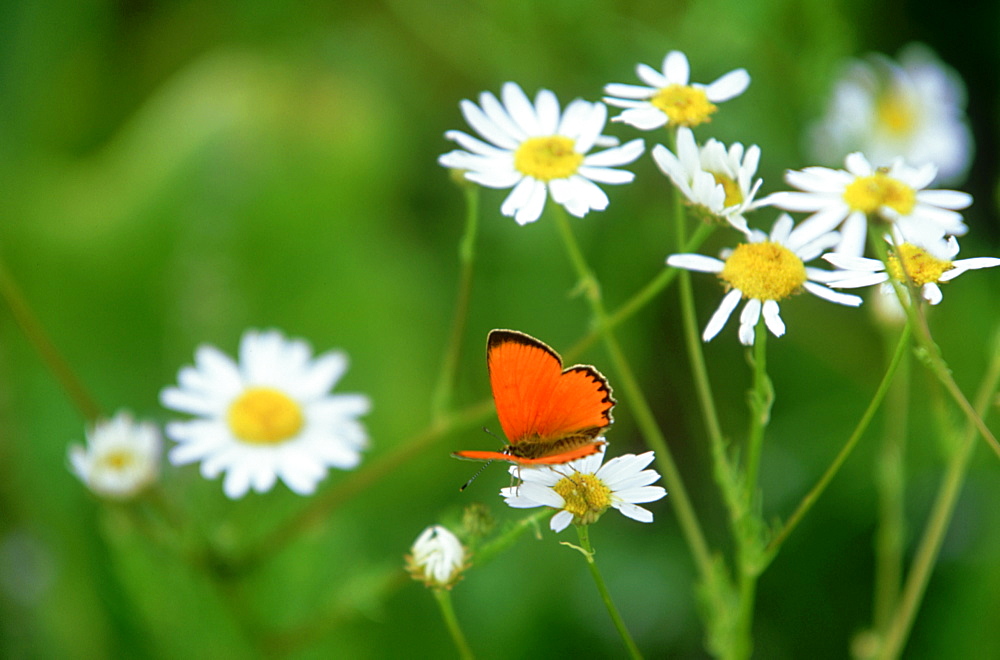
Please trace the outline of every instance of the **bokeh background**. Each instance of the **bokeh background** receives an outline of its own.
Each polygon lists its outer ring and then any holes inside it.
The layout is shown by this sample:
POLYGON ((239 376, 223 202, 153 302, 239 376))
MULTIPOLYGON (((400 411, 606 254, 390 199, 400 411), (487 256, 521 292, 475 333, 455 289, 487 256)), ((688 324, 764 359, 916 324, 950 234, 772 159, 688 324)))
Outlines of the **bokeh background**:
MULTIPOLYGON (((962 256, 1000 255, 997 207, 997 7, 981 2, 973 12, 926 2, 690 1, 413 2, 6 0, 0 10, 0 251, 55 343, 108 412, 123 408, 163 423, 158 393, 205 341, 232 353, 245 327, 277 327, 322 349, 346 349, 353 363, 339 390, 369 393, 371 449, 358 474, 398 450, 429 425, 429 396, 445 349, 456 288, 464 201, 435 158, 452 147, 442 133, 464 126, 457 103, 513 79, 529 91, 549 87, 562 99, 598 99, 606 82, 633 82, 636 62, 657 65, 670 48, 687 52, 695 81, 708 82, 738 66, 750 70, 752 86, 697 135, 761 145, 765 194, 783 189, 782 171, 805 166, 802 132, 822 112, 841 59, 874 50, 890 54, 914 39, 928 44, 966 79, 977 156, 965 188, 975 196, 962 256)), ((483 501, 501 525, 521 518, 494 494, 509 478, 497 467, 459 494, 474 466, 447 457, 451 450, 492 447, 495 441, 473 428, 445 436, 362 486, 318 524, 290 541, 251 574, 222 581, 145 536, 126 510, 97 502, 67 470, 66 446, 83 439, 84 422, 3 308, 0 316, 0 655, 13 658, 228 657, 447 657, 453 652, 430 595, 402 573, 402 556, 426 524, 457 521, 465 504, 483 501)), ((755 631, 758 658, 846 657, 853 637, 870 623, 876 426, 761 581, 755 631)), ((777 398, 761 481, 768 515, 786 517, 847 437, 879 379, 883 345, 867 314, 804 298, 782 307, 790 333, 769 347, 777 398)), ((453 592, 459 618, 482 658, 615 657, 622 650, 580 558, 546 529, 470 572, 453 592)), ((588 315, 552 222, 522 227, 498 214, 503 191, 484 195, 475 282, 457 394, 460 407, 489 398, 482 346, 491 327, 521 328, 563 351, 586 332, 588 315)), ((907 650, 907 658, 1000 657, 998 459, 980 449, 907 650)), ((692 568, 667 499, 650 505, 657 522, 644 526, 611 513, 591 531, 605 575, 638 644, 651 657, 704 657, 692 568)), ((725 548, 725 528, 681 345, 676 301, 670 290, 621 328, 622 340, 674 450, 712 543, 725 548)), ((644 155, 634 185, 610 190, 611 208, 573 223, 613 308, 660 271, 669 246, 664 178, 644 155)), ((203 534, 221 547, 248 548, 309 503, 281 487, 232 502, 191 466, 164 469, 164 494, 203 534)), ((949 286, 932 320, 942 348, 967 392, 977 385, 986 340, 1000 319, 1000 272, 979 271, 949 286)), ((909 540, 919 531, 942 469, 942 450, 917 393, 907 459, 909 540)), ((707 348, 727 433, 738 438, 745 427, 746 361, 731 326, 707 348)), ((611 437, 617 453, 644 450, 624 401, 611 437)), ((721 293, 708 277, 696 279, 699 314, 706 321, 721 293)), ((597 346, 582 357, 616 380, 605 355, 597 346)), ((332 471, 320 492, 353 477, 332 471)), ((768 227, 775 213, 763 210, 750 223, 768 227)), ((629 139, 635 132, 615 124, 608 132, 629 139)), ((922 392, 929 381, 917 366, 914 384, 922 392)))

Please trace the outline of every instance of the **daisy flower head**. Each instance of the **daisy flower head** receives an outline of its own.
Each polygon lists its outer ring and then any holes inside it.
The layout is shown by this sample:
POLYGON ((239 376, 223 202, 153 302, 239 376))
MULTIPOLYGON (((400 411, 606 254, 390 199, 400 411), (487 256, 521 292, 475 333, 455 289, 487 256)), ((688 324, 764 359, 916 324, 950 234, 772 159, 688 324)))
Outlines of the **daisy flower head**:
POLYGON ((203 345, 197 349, 195 365, 180 369, 177 386, 165 387, 160 394, 161 403, 168 409, 193 415, 196 419, 170 422, 165 433, 176 442, 168 457, 175 466, 201 461, 201 474, 210 480, 225 472, 223 491, 231 499, 241 498, 249 489, 262 493, 270 490, 279 477, 291 490, 300 495, 312 494, 329 467, 348 469, 358 466, 361 451, 368 445, 367 432, 357 418, 370 410, 370 399, 362 394, 330 394, 330 390, 347 370, 347 355, 335 350, 313 358, 311 345, 300 339, 286 339, 279 331, 246 331, 241 339, 238 363, 213 346, 203 345))
POLYGON ((74 445, 69 448, 68 455, 71 470, 91 491, 105 498, 123 500, 133 497, 158 479, 162 439, 158 428, 150 422, 136 422, 127 412, 120 412, 110 420, 99 420, 86 434, 88 446, 74 445))
POLYGON ((925 242, 939 240, 946 235, 962 235, 968 230, 959 211, 972 203, 971 194, 952 190, 925 190, 935 177, 936 169, 931 163, 914 168, 898 157, 887 167, 874 167, 862 153, 856 152, 846 156, 844 170, 821 167, 808 167, 800 171, 787 171, 786 182, 800 191, 775 193, 767 198, 772 205, 785 210, 813 213, 798 226, 810 240, 840 226, 842 238, 836 252, 859 257, 863 254, 869 218, 896 226, 907 236, 925 242))
POLYGON ((830 281, 829 286, 839 288, 855 288, 881 284, 884 292, 895 297, 889 277, 905 285, 908 277, 919 290, 921 297, 931 305, 936 305, 944 298, 939 284, 947 283, 967 271, 978 269, 1000 266, 1000 258, 980 257, 955 260, 959 250, 958 240, 953 235, 945 241, 923 242, 919 241, 907 242, 898 231, 896 242, 889 252, 888 267, 881 260, 834 254, 823 255, 825 259, 841 270, 840 276, 830 281))
POLYGON ((654 453, 650 451, 639 455, 628 454, 614 458, 602 465, 605 450, 602 446, 601 452, 561 465, 534 467, 510 466, 511 474, 520 479, 519 485, 501 489, 501 495, 511 508, 530 508, 545 506, 559 510, 550 520, 550 528, 555 532, 563 531, 572 522, 578 525, 591 525, 609 508, 615 508, 625 516, 641 522, 652 522, 653 514, 636 504, 659 500, 667 494, 663 487, 650 485, 661 477, 655 470, 645 469, 654 459, 654 453))
POLYGON ((438 589, 450 589, 461 577, 462 572, 467 568, 467 554, 465 548, 453 533, 441 525, 433 525, 426 528, 418 537, 411 548, 410 554, 406 556, 406 569, 414 579, 423 582, 426 586, 438 589))
POLYGON ((500 100, 489 92, 482 92, 479 105, 464 99, 459 106, 467 122, 483 139, 454 129, 444 134, 463 148, 439 156, 438 163, 446 167, 463 170, 466 179, 487 187, 500 189, 513 188, 501 206, 501 212, 522 225, 538 220, 549 196, 574 216, 582 217, 592 210, 604 210, 610 201, 598 184, 624 184, 634 180, 634 173, 614 168, 633 162, 644 152, 644 142, 640 138, 617 147, 617 139, 601 135, 607 121, 607 107, 601 104, 575 99, 561 112, 557 98, 552 91, 541 89, 532 103, 517 83, 509 82, 503 86, 500 100), (595 153, 588 153, 596 146, 612 147, 595 153))
POLYGON ((746 70, 741 68, 729 72, 708 85, 689 82, 690 68, 686 55, 679 51, 670 51, 664 58, 661 72, 645 64, 637 64, 636 73, 644 85, 637 85, 613 83, 606 85, 604 101, 610 105, 626 109, 612 121, 627 123, 641 130, 652 130, 668 125, 693 127, 710 121, 717 108, 715 104, 729 100, 743 93, 749 85, 750 77, 746 70))
POLYGON ((690 129, 682 126, 677 133, 677 155, 662 145, 656 145, 652 151, 653 157, 662 172, 669 177, 687 199, 689 204, 706 216, 720 218, 745 234, 750 233, 743 213, 768 203, 764 200, 755 201, 754 197, 762 182, 760 178, 754 179, 760 157, 760 148, 754 144, 745 150, 742 144, 736 142, 727 150, 724 144, 714 139, 709 139, 705 145, 699 148, 690 129))
POLYGON ((899 155, 917 166, 932 163, 938 167, 938 181, 961 181, 970 165, 973 149, 972 136, 965 113, 966 91, 961 77, 937 57, 926 45, 914 43, 902 48, 896 61, 875 53, 862 60, 849 60, 835 85, 825 116, 814 125, 808 135, 811 150, 819 162, 836 162, 852 151, 863 151, 875 162, 888 162, 899 155))
POLYGON ((707 343, 719 333, 741 300, 747 300, 740 315, 739 339, 742 344, 749 346, 755 341, 755 328, 762 315, 765 324, 772 334, 780 338, 785 332, 785 325, 780 316, 779 302, 803 290, 829 301, 856 307, 863 301, 860 297, 833 291, 820 283, 835 277, 837 273, 804 265, 840 240, 837 232, 829 232, 811 240, 801 231, 802 225, 793 229, 793 220, 786 214, 782 214, 775 223, 769 237, 758 230, 751 231, 748 242, 742 243, 719 259, 698 254, 675 254, 667 258, 667 265, 694 271, 716 273, 728 291, 701 336, 707 343))

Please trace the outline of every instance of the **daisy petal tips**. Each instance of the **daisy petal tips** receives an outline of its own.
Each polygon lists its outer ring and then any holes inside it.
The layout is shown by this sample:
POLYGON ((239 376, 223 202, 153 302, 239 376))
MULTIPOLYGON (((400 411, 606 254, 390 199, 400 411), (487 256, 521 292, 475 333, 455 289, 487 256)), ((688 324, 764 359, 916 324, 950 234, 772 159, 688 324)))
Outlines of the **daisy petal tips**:
POLYGON ((162 442, 159 429, 151 422, 136 422, 128 413, 120 412, 110 420, 101 420, 88 430, 86 446, 74 445, 69 448, 68 456, 71 470, 91 491, 102 497, 119 500, 130 499, 158 479, 162 442))
POLYGON ((729 100, 743 93, 749 85, 750 77, 744 68, 733 70, 707 85, 689 82, 690 68, 686 55, 679 51, 671 51, 665 57, 660 72, 645 64, 638 64, 636 71, 638 76, 645 85, 638 85, 614 83, 606 85, 604 101, 610 105, 626 109, 612 121, 627 123, 641 130, 653 130, 668 125, 693 127, 709 121, 718 108, 715 104, 729 100))
POLYGON ((785 213, 777 219, 769 237, 756 229, 750 233, 748 242, 739 244, 723 260, 696 254, 677 254, 667 257, 667 266, 716 274, 728 290, 703 332, 703 341, 710 341, 720 332, 743 299, 747 300, 740 315, 739 340, 744 345, 752 345, 755 340, 755 328, 761 319, 772 334, 780 338, 787 329, 780 315, 780 302, 803 290, 831 302, 857 307, 863 300, 859 297, 834 291, 820 283, 842 276, 839 272, 807 267, 805 263, 814 259, 837 243, 839 236, 835 231, 811 239, 799 228, 793 228, 793 220, 785 213))
POLYGON ((531 508, 544 506, 559 510, 550 520, 550 528, 558 534, 572 523, 579 525, 593 524, 609 508, 614 508, 630 519, 648 523, 653 521, 653 513, 637 504, 657 501, 667 494, 663 487, 651 485, 661 477, 655 470, 645 469, 655 459, 652 451, 638 455, 628 454, 614 458, 603 464, 604 448, 600 452, 562 465, 538 467, 511 467, 511 474, 522 481, 519 485, 500 490, 508 505, 514 508, 531 508))
POLYGON ((247 491, 268 492, 279 478, 298 495, 311 495, 330 467, 350 470, 358 465, 369 438, 358 417, 371 410, 369 398, 359 394, 332 394, 328 392, 347 370, 347 358, 342 352, 329 352, 313 358, 311 346, 303 340, 287 339, 276 330, 260 332, 249 330, 242 337, 238 363, 211 345, 198 348, 195 365, 180 369, 177 385, 162 389, 160 396, 163 407, 192 415, 196 419, 167 423, 165 434, 176 442, 168 457, 175 466, 201 461, 201 474, 210 480, 225 472, 223 491, 231 499, 241 498, 247 491))
POLYGON ((632 182, 635 174, 615 168, 634 162, 645 150, 644 140, 638 139, 594 153, 588 153, 596 146, 618 143, 614 139, 601 135, 607 121, 607 108, 602 104, 575 99, 561 113, 557 97, 549 90, 539 90, 533 103, 516 83, 508 82, 503 86, 500 99, 489 92, 482 92, 479 106, 465 99, 460 105, 463 116, 482 139, 454 129, 444 134, 463 148, 439 156, 438 164, 464 172, 465 178, 486 187, 512 190, 501 206, 501 212, 523 226, 539 218, 549 196, 574 216, 581 217, 592 211, 605 210, 610 200, 598 184, 620 184, 632 182))

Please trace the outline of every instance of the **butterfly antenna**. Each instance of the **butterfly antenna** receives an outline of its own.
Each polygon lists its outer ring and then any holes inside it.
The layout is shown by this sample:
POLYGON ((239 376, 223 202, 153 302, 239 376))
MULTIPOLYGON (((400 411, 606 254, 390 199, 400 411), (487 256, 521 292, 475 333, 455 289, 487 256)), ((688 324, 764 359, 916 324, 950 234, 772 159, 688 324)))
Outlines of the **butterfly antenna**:
POLYGON ((460 492, 464 491, 493 461, 493 459, 490 459, 463 485, 460 488, 460 492))

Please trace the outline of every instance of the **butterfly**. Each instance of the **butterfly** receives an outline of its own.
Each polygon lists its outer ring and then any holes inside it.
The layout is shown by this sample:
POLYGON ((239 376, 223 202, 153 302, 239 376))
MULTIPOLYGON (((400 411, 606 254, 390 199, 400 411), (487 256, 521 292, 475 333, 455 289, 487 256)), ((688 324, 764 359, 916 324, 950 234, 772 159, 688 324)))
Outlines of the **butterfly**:
POLYGON ((522 466, 561 464, 599 452, 606 441, 598 437, 613 422, 611 410, 615 404, 610 386, 604 376, 592 366, 576 365, 564 369, 559 354, 541 341, 524 333, 512 330, 497 329, 490 332, 487 341, 487 360, 490 382, 500 424, 510 444, 499 451, 459 451, 452 454, 456 458, 479 460, 504 460, 522 466))

